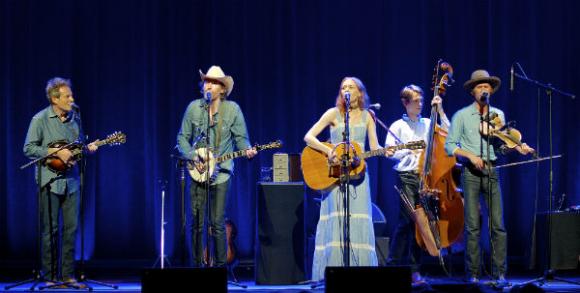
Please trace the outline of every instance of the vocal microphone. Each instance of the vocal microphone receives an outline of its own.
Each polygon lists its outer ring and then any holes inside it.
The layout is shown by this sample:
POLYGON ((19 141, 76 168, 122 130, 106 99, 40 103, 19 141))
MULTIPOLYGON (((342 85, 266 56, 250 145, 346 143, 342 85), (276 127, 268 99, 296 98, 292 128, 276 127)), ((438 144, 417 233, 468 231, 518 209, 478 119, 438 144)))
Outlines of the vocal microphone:
POLYGON ((483 92, 480 97, 480 101, 482 102, 486 102, 487 101, 489 97, 489 93, 487 92, 483 92))
POLYGON ((205 95, 206 101, 208 104, 211 102, 212 95, 211 92, 206 92, 206 97, 205 95))
POLYGON ((344 97, 347 102, 350 103, 350 92, 345 92, 344 97))
POLYGON ((377 110, 380 110, 381 106, 381 105, 380 103, 377 103, 369 105, 369 108, 373 108, 377 110))
POLYGON ((74 110, 75 108, 75 111, 79 111, 80 109, 80 108, 76 103, 72 103, 71 106, 74 110))
POLYGON ((514 65, 512 64, 510 71, 510 91, 513 91, 514 89, 514 65))

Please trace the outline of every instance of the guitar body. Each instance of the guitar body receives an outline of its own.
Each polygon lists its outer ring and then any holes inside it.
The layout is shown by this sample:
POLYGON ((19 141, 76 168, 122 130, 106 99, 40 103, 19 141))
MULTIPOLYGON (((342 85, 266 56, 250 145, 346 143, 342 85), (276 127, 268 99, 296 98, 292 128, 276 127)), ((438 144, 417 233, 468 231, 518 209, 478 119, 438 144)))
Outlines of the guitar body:
POLYGON ((205 160, 206 159, 209 151, 209 160, 203 172, 200 172, 193 164, 189 164, 188 169, 191 178, 197 182, 201 183, 206 182, 207 178, 207 174, 209 171, 210 181, 211 181, 214 174, 216 163, 215 159, 212 152, 206 148, 200 148, 196 150, 197 155, 205 160))
MULTIPOLYGON (((315 190, 323 190, 329 188, 340 180, 340 166, 329 166, 328 159, 326 154, 308 146, 304 148, 301 157, 301 163, 304 180, 309 187, 315 190)), ((359 145, 355 142, 351 142, 351 147, 349 148, 343 143, 337 144, 335 151, 339 159, 348 152, 352 159, 361 155, 362 151, 359 145)), ((365 170, 365 161, 359 158, 358 162, 354 163, 349 166, 349 175, 356 178, 365 170)), ((336 146, 329 143, 322 143, 331 148, 336 146)))

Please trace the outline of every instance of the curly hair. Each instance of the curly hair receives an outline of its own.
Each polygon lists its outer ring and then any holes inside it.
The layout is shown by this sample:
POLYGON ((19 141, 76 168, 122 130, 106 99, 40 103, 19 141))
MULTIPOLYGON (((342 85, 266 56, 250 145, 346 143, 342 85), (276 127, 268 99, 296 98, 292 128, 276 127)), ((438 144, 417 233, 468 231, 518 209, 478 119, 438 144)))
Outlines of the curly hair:
POLYGON ((47 98, 50 104, 52 102, 51 98, 54 97, 59 98, 60 94, 59 89, 62 87, 66 86, 70 88, 72 87, 70 80, 59 77, 54 77, 47 82, 46 89, 47 98))

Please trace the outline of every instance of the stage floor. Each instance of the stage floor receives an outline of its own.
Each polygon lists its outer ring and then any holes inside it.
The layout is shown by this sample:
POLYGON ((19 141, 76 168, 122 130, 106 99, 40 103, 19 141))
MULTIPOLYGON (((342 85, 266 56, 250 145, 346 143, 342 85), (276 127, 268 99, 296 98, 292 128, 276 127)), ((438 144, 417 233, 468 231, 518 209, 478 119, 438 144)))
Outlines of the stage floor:
MULTIPOLYGON (((567 274, 566 276, 556 277, 575 282, 576 284, 569 283, 556 280, 550 281, 542 285, 535 283, 525 288, 521 288, 522 283, 538 276, 534 275, 513 277, 507 278, 513 286, 498 290, 484 283, 489 280, 483 279, 481 285, 473 285, 465 283, 462 278, 438 277, 427 277, 428 285, 419 287, 414 287, 412 292, 580 292, 580 276, 572 274, 567 274)), ((251 280, 243 280, 239 283, 248 287, 244 288, 232 284, 228 285, 228 292, 324 292, 324 286, 313 288, 309 285, 257 285, 251 280)), ((103 286, 89 283, 92 287, 93 291, 104 292, 141 292, 141 286, 140 281, 136 278, 109 279, 95 278, 99 281, 119 286, 115 289, 103 286)), ((30 291, 31 283, 26 284, 6 290, 5 287, 21 280, 11 280, 0 282, 0 292, 15 292, 30 291)), ((84 290, 64 289, 46 289, 42 291, 73 292, 83 291, 84 290)), ((375 292, 385 292, 389 285, 385 283, 385 287, 375 292)), ((192 284, 192 288, 199 288, 200 284, 192 284)))

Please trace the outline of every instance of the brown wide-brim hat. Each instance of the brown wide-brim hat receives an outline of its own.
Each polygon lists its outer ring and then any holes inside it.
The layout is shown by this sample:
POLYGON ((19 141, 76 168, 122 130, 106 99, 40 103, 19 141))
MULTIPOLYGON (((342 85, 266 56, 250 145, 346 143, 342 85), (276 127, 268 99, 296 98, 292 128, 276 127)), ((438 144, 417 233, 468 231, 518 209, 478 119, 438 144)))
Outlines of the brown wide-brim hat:
POLYGON ((489 83, 493 89, 494 94, 497 90, 498 90, 501 84, 501 80, 498 77, 494 76, 490 76, 489 74, 486 70, 481 69, 474 71, 471 75, 471 79, 465 82, 463 86, 467 91, 471 91, 476 85, 483 83, 489 83))
POLYGON ((208 69, 207 73, 204 74, 200 68, 199 72, 202 80, 214 80, 218 81, 223 84, 226 89, 226 96, 229 96, 233 89, 234 83, 234 81, 232 77, 225 74, 221 68, 220 66, 214 66, 216 65, 212 66, 208 69))

